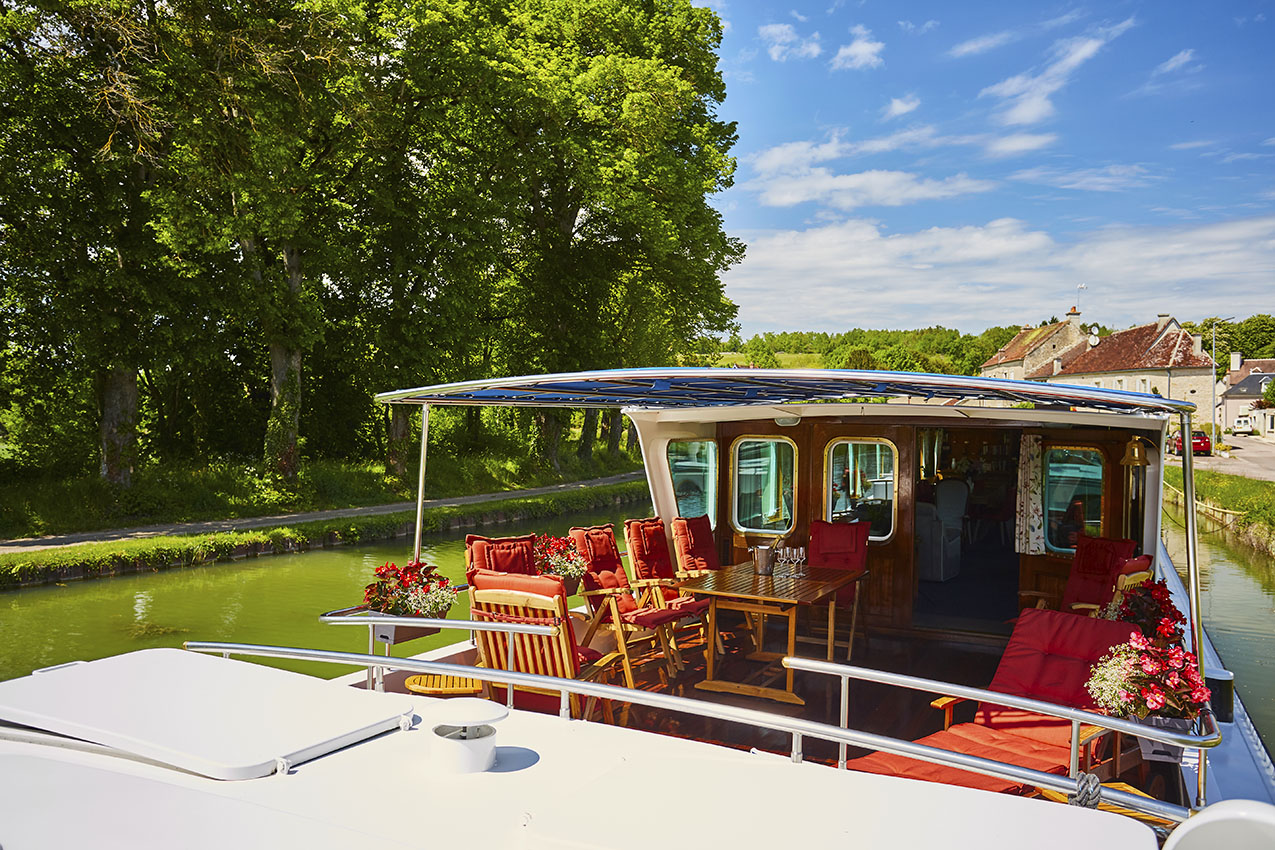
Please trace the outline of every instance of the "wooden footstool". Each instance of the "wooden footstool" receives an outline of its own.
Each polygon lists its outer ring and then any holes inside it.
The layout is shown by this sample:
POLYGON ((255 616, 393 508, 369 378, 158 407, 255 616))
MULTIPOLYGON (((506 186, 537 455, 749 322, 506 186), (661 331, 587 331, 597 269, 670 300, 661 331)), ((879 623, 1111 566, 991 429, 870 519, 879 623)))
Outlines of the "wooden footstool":
POLYGON ((411 675, 404 682, 406 688, 413 693, 436 696, 469 695, 476 695, 482 691, 483 685, 481 681, 465 677, 439 674, 411 675))

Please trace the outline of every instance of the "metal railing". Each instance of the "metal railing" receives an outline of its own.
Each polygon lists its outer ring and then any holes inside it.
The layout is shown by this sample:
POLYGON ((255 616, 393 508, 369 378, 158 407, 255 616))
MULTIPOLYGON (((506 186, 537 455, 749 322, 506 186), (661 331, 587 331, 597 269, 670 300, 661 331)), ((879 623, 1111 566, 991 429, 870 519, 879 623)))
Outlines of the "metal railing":
MULTIPOLYGON (((361 606, 352 606, 327 612, 319 616, 320 622, 330 625, 348 625, 367 626, 369 631, 369 655, 375 655, 375 627, 381 625, 463 630, 468 632, 485 631, 546 636, 556 635, 557 626, 514 623, 399 616, 369 611, 361 606)), ((379 691, 384 689, 383 675, 386 668, 394 665, 388 665, 367 668, 367 688, 379 691)), ((517 666, 519 651, 518 641, 511 641, 511 666, 517 666)), ((385 657, 390 658, 390 646, 387 642, 385 657)))
MULTIPOLYGON (((886 684, 934 694, 940 696, 952 696, 1026 710, 1071 722, 1069 775, 1073 778, 1079 776, 1079 748, 1095 736, 1082 739, 1080 734, 1082 725, 1118 732, 1179 747, 1200 750, 1200 762, 1205 760, 1205 750, 1221 743, 1221 733, 1211 709, 1206 707, 1200 716, 1199 724, 1206 732, 1200 735, 1175 731, 1167 728, 1144 725, 1131 720, 1121 719, 1025 697, 885 671, 792 656, 783 659, 783 665, 788 668, 838 677, 841 681, 841 724, 848 727, 849 679, 886 684)), ((843 744, 839 754, 839 765, 844 767, 846 752, 843 744)))
MULTIPOLYGON (((423 673, 459 676, 494 683, 505 683, 511 695, 514 686, 558 691, 560 697, 559 716, 570 719, 570 695, 590 697, 684 713, 791 734, 791 760, 797 764, 803 761, 802 745, 805 737, 896 754, 1001 778, 1070 795, 1077 791, 1077 782, 1072 778, 848 728, 745 708, 591 682, 409 658, 389 658, 368 654, 232 643, 189 641, 183 645, 190 651, 326 662, 354 666, 387 667, 423 673)), ((1099 790, 1101 801, 1174 822, 1185 821, 1192 812, 1185 807, 1102 786, 1099 790)), ((1161 740, 1174 734, 1137 727, 1140 735, 1161 740)), ((784 664, 806 660, 786 657, 784 664)), ((1004 705, 1006 695, 992 694, 1004 705)), ((964 688, 971 693, 991 693, 964 688)), ((1053 711, 1059 707, 1041 703, 1053 711)), ((844 668, 856 671, 864 668, 844 668)))

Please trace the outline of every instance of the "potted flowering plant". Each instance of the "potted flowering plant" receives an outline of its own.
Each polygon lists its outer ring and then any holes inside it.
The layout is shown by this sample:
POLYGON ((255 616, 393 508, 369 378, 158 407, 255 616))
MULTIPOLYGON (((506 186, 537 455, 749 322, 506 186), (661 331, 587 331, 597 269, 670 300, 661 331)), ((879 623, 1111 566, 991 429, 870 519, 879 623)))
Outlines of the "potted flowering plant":
POLYGON ((538 573, 556 575, 562 579, 568 596, 576 594, 581 580, 588 566, 585 559, 577 552, 570 538, 547 535, 537 535, 534 548, 535 564, 538 573))
MULTIPOLYGON (((1172 603, 1166 584, 1160 581, 1129 590, 1121 601, 1103 612, 1110 618, 1126 621, 1135 626, 1127 643, 1116 646, 1094 666, 1087 688, 1097 704, 1113 716, 1131 718, 1150 725, 1189 731, 1201 708, 1208 703, 1211 694, 1200 676, 1196 656, 1182 646, 1184 617, 1172 603)), ((1180 762, 1182 748, 1139 738, 1144 757, 1152 760, 1180 762)))
MULTIPOLYGON (((456 597, 456 591, 445 576, 438 575, 436 566, 420 562, 412 562, 399 569, 392 561, 375 569, 376 580, 365 587, 363 606, 369 611, 397 616, 439 618, 445 617, 456 597)), ((439 629, 431 627, 386 625, 374 627, 377 641, 393 644, 437 633, 439 629)))

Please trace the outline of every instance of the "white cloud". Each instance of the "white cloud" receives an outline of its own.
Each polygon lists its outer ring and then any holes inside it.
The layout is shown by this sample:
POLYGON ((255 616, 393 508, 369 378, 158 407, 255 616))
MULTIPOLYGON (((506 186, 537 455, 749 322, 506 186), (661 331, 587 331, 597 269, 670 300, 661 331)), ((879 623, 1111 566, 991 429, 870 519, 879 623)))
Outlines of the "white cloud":
POLYGON ((890 102, 883 110, 882 119, 886 120, 901 116, 912 112, 918 108, 921 102, 920 99, 913 94, 909 94, 901 98, 892 98, 890 102))
POLYGON ((1042 149, 1051 145, 1057 140, 1057 134, 1039 134, 1017 133, 1001 137, 992 138, 985 146, 985 152, 991 157, 1008 157, 1042 149))
POLYGON ((971 178, 963 173, 941 179, 926 178, 910 172, 882 170, 872 170, 850 174, 837 174, 824 167, 769 176, 745 184, 745 188, 758 191, 760 203, 767 206, 785 207, 812 202, 845 211, 867 206, 899 206, 926 200, 937 200, 987 191, 995 187, 993 182, 971 178))
POLYGON ((1006 125, 1034 124, 1049 118, 1055 110, 1050 98, 1068 83, 1072 74, 1087 61, 1092 58, 1106 45, 1134 25, 1134 19, 1130 18, 1117 25, 1097 30, 1092 35, 1056 41, 1051 49, 1052 61, 1041 70, 1015 75, 982 90, 980 96, 994 96, 1002 99, 1006 104, 998 117, 1006 125))
POLYGON ((1177 143, 1168 146, 1172 150, 1189 150, 1214 146, 1215 142, 1208 140, 1197 140, 1177 143))
POLYGON ((795 19, 800 22, 805 23, 810 19, 806 16, 801 14, 795 10, 790 10, 790 15, 795 19))
POLYGON ((1151 74, 1154 76, 1170 73, 1181 68, 1191 62, 1194 56, 1194 49, 1184 49, 1156 67, 1151 74))
POLYGON ((922 24, 915 24, 909 20, 897 22, 902 31, 911 34, 924 34, 931 31, 939 26, 939 22, 933 19, 929 19, 922 24))
POLYGON ((1069 171, 1040 167, 1023 170, 1010 175, 1012 179, 1074 190, 1111 192, 1122 191, 1143 187, 1158 179, 1145 168, 1139 165, 1112 165, 1100 168, 1078 169, 1069 171))
POLYGON ((1000 219, 981 225, 931 228, 907 233, 889 233, 876 222, 854 218, 805 229, 746 233, 747 259, 724 276, 728 295, 740 305, 740 319, 747 333, 787 329, 842 331, 852 327, 917 328, 937 323, 977 333, 991 325, 1035 323, 1070 306, 1078 279, 1089 283, 1087 315, 1114 327, 1154 320, 1154 312, 1165 309, 1183 319, 1203 317, 1201 290, 1231 305, 1239 316, 1263 311, 1269 301, 1269 281, 1275 274, 1275 215, 1206 225, 1101 229, 1064 241, 1016 219, 1000 219))
POLYGON ((767 46, 767 52, 773 61, 784 62, 790 57, 801 58, 813 58, 819 56, 822 50, 817 32, 804 39, 799 36, 791 24, 767 24, 758 28, 758 35, 767 46))
POLYGON ((757 172, 763 176, 780 173, 795 173, 809 168, 817 164, 847 157, 885 153, 903 149, 925 149, 951 145, 981 144, 986 139, 981 136, 939 136, 931 125, 920 125, 886 135, 855 141, 844 140, 840 132, 833 133, 825 142, 801 141, 785 143, 763 150, 751 157, 751 163, 757 172))
POLYGON ((1009 31, 1002 31, 977 37, 960 43, 952 47, 947 53, 948 57, 959 58, 984 53, 1014 41, 1018 38, 1016 33, 1009 31))
POLYGON ((1272 137, 1265 140, 1261 143, 1264 146, 1275 146, 1275 137, 1272 137))
POLYGON ((842 46, 830 64, 833 70, 851 69, 856 70, 879 67, 885 64, 880 55, 885 46, 883 42, 872 40, 871 31, 861 25, 854 25, 850 31, 855 37, 850 44, 842 46))
POLYGON ((1266 159, 1275 156, 1275 154, 1247 152, 1235 152, 1224 155, 1221 161, 1223 163, 1229 163, 1239 161, 1248 161, 1266 159))

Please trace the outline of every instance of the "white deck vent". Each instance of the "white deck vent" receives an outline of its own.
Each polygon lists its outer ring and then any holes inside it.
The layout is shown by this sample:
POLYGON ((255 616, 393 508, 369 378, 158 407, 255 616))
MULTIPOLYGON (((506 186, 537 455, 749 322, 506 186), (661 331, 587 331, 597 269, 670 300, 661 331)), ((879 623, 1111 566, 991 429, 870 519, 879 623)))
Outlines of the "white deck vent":
POLYGON ((441 702, 429 710, 426 722, 433 724, 432 750, 436 767, 443 772, 461 774, 484 772, 493 768, 496 759, 495 742, 496 729, 491 725, 508 716, 509 710, 504 704, 478 698, 456 698, 441 702))

